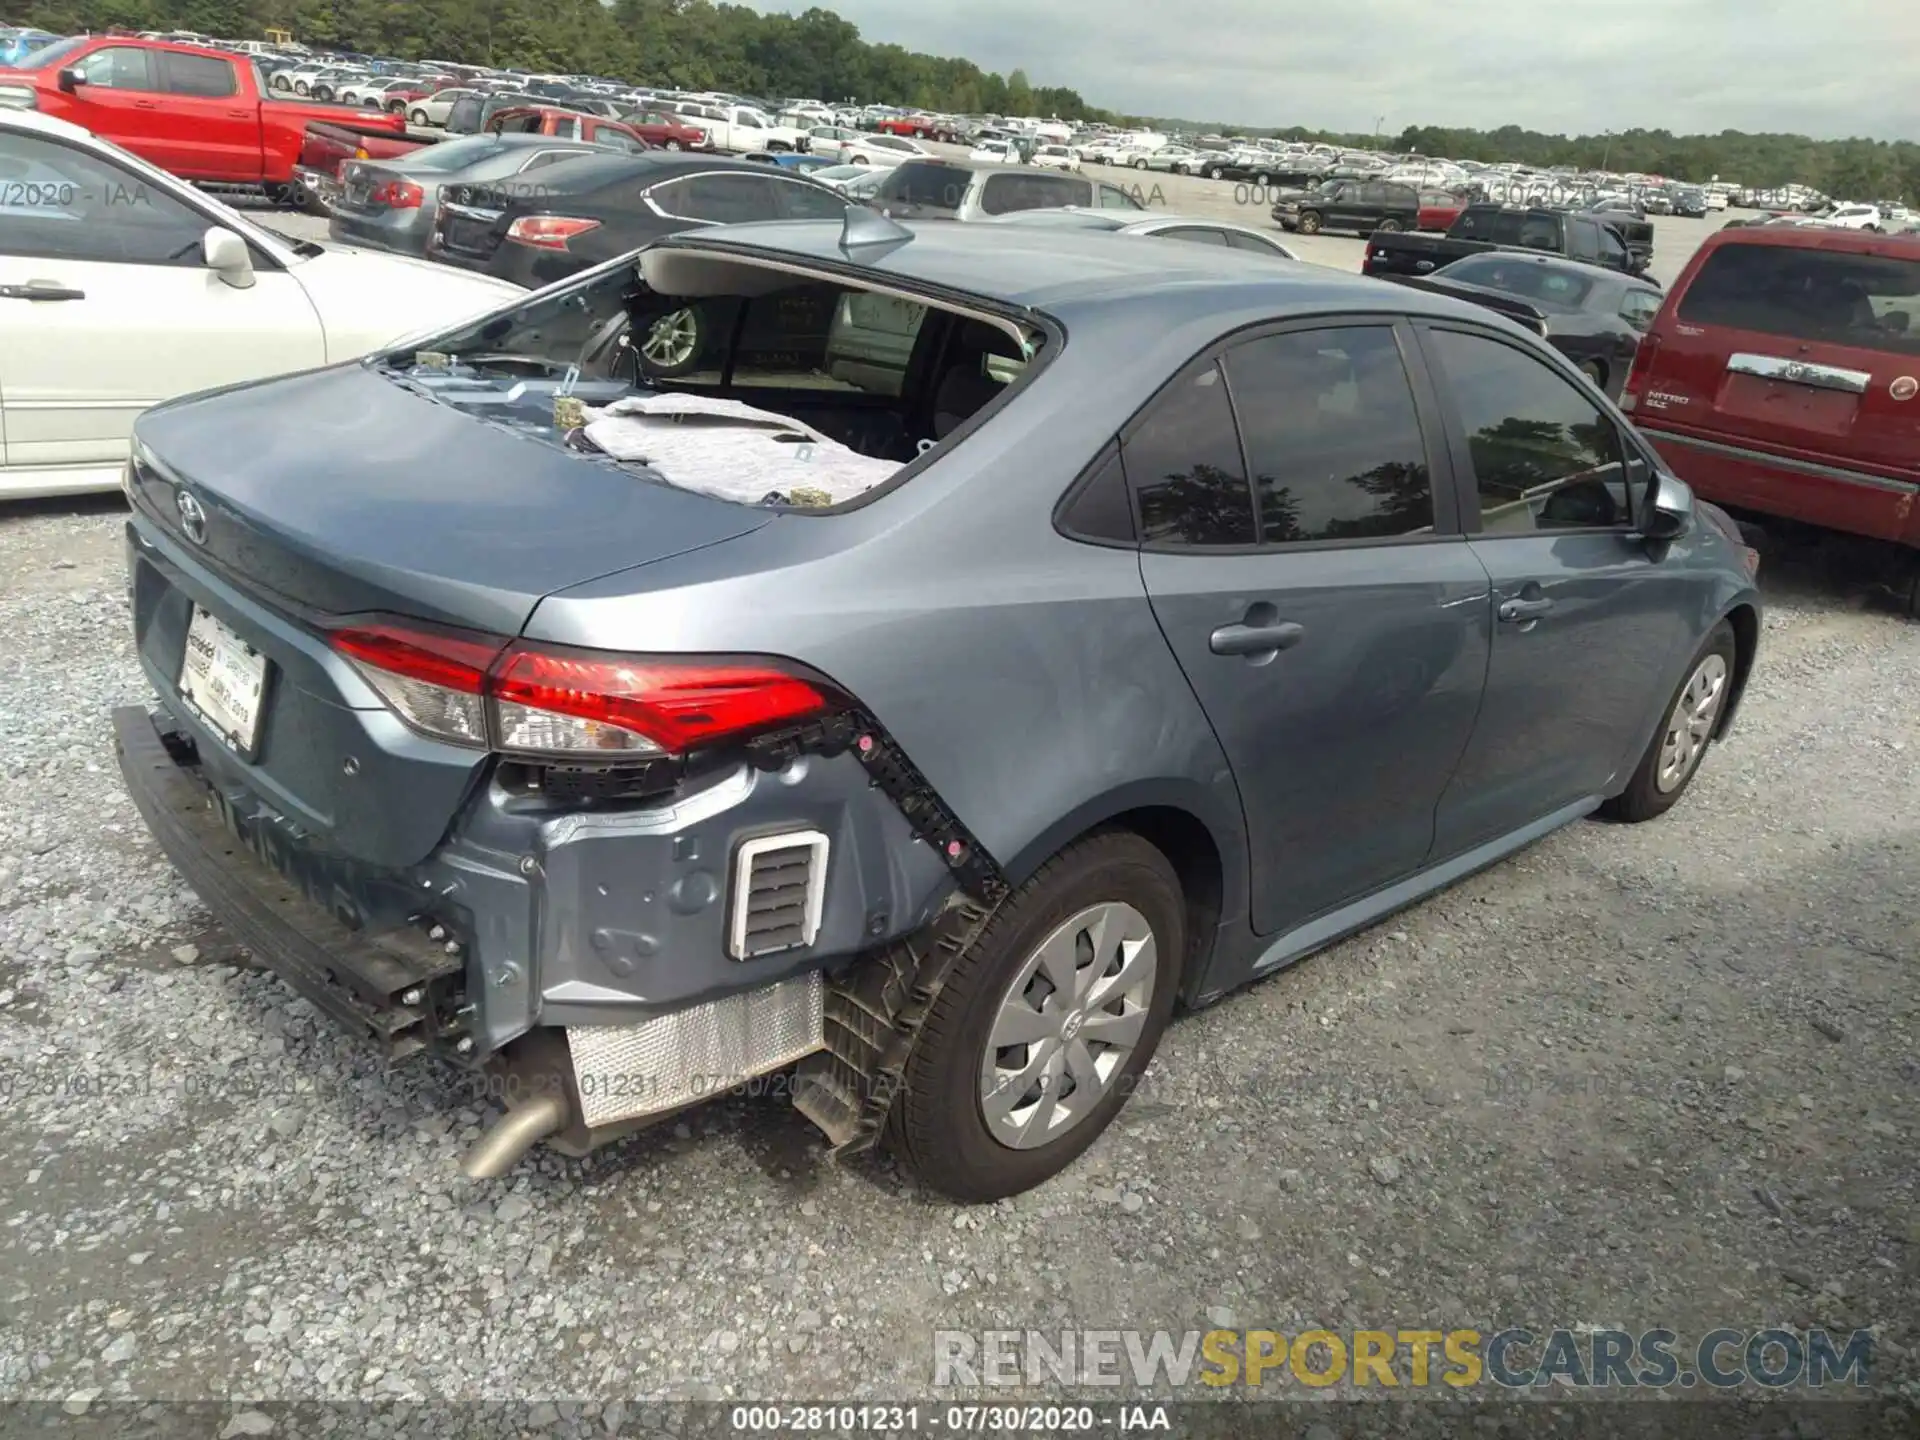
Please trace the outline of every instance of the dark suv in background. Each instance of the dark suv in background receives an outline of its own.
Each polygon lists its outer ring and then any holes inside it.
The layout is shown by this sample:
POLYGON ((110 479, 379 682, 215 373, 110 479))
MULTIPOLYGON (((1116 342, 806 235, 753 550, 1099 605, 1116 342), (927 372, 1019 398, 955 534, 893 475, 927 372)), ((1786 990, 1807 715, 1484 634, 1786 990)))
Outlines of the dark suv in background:
POLYGON ((1313 190, 1283 195, 1272 207, 1271 217, 1285 229, 1311 235, 1324 230, 1354 231, 1363 234, 1417 230, 1422 206, 1422 190, 1415 185, 1373 180, 1331 180, 1313 190))

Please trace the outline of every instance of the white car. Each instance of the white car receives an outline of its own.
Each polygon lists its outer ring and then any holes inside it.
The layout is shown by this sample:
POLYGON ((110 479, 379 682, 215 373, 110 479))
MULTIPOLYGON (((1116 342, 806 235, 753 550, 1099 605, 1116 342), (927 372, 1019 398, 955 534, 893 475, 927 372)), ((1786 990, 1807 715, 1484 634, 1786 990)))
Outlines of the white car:
POLYGON ((1888 228, 1886 218, 1877 206, 1853 204, 1838 207, 1822 218, 1822 223, 1833 228, 1880 231, 1888 228))
POLYGON ((465 88, 451 88, 438 91, 426 97, 413 101, 408 110, 409 122, 417 126, 444 126, 454 105, 461 100, 480 93, 474 90, 465 88))
POLYGON ((1011 140, 983 140, 975 145, 968 153, 968 160, 982 163, 1019 164, 1021 160, 1018 149, 1011 140))
POLYGON ((862 134, 857 140, 843 143, 837 154, 841 163, 889 168, 911 159, 929 158, 934 153, 912 139, 886 134, 862 134))
POLYGON ((136 416, 165 398, 353 359, 415 333, 447 326, 524 299, 526 292, 509 282, 402 256, 287 240, 80 127, 33 112, 0 109, 0 191, 35 196, 36 204, 9 212, 0 267, 0 499, 116 489, 136 416))
POLYGON ((1029 163, 1034 166, 1076 172, 1081 170, 1080 158, 1074 149, 1064 144, 1042 144, 1036 148, 1029 163))

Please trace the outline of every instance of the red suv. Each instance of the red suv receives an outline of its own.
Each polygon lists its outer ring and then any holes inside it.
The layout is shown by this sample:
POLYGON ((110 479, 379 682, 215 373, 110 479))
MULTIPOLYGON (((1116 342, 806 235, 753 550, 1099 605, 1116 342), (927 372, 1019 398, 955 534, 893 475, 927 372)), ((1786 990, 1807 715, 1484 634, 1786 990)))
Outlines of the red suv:
POLYGON ((1920 250, 1920 238, 1802 227, 1726 229, 1708 238, 1671 290, 1638 350, 1620 402, 1675 470, 1700 495, 1738 507, 1920 549, 1920 250))

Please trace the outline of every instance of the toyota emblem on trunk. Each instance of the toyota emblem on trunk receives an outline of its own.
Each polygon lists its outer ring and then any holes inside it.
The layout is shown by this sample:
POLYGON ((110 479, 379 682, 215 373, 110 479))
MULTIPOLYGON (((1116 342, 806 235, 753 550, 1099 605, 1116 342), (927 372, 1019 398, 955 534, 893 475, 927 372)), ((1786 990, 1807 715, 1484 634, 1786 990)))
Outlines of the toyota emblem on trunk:
POLYGON ((197 499, 184 490, 176 490, 175 499, 182 530, 189 540, 197 544, 204 544, 207 537, 207 514, 197 499))

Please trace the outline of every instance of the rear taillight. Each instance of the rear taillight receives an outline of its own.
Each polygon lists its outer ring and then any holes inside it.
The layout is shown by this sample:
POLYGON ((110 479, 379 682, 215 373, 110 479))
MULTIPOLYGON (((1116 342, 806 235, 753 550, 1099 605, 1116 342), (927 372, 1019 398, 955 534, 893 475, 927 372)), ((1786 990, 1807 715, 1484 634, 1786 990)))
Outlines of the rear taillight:
POLYGON ((1623 385, 1619 407, 1626 412, 1633 412, 1637 407, 1639 394, 1649 376, 1655 354, 1660 345, 1660 335, 1656 332, 1645 334, 1638 344, 1628 376, 1623 385))
POLYGON ((767 660, 639 656, 539 645, 406 622, 377 621, 333 630, 329 640, 409 728, 450 743, 530 756, 672 756, 823 713, 836 703, 826 689, 767 660))
POLYGON ((376 186, 371 190, 369 198, 371 203, 394 209, 411 209, 420 207, 425 199, 422 188, 405 180, 389 180, 376 186))
POLYGON ((506 239, 535 248, 558 251, 566 251, 572 238, 600 227, 599 221, 574 217, 548 216, 523 216, 514 220, 509 227, 506 239))

